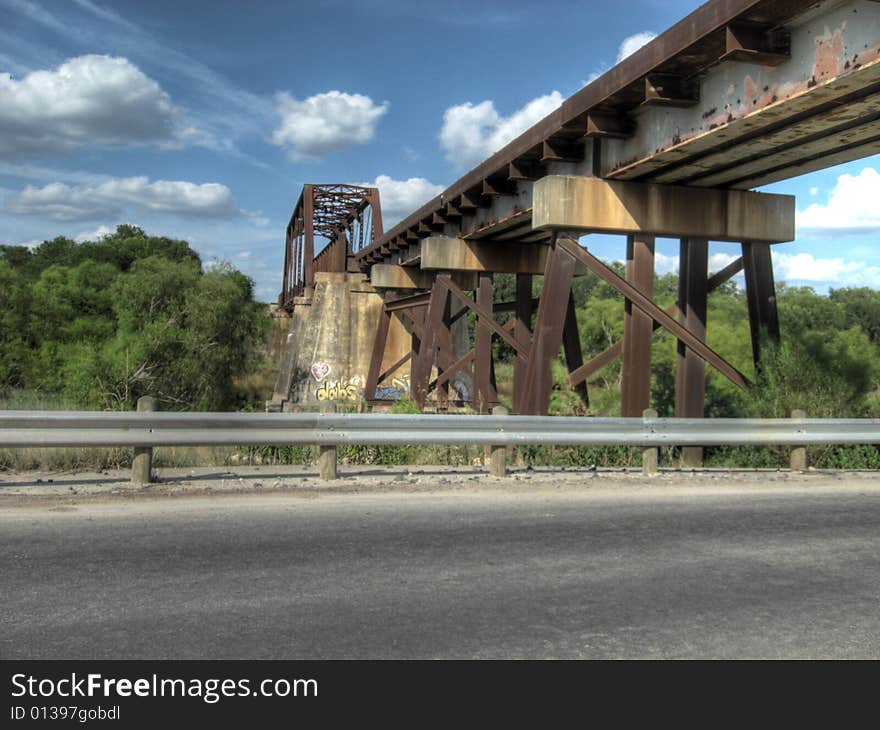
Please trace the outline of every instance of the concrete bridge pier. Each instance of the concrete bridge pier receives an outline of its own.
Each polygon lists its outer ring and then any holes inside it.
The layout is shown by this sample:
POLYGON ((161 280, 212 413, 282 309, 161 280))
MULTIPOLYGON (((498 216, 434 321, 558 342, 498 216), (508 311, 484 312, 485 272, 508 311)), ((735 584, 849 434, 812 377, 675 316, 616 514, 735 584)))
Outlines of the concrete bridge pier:
MULTIPOLYGON (((270 409, 279 411, 316 410, 355 410, 371 395, 366 386, 376 332, 384 323, 386 346, 381 364, 388 369, 400 358, 400 353, 409 351, 409 335, 398 322, 390 322, 381 314, 384 302, 381 293, 367 283, 365 275, 339 272, 315 272, 313 293, 294 298, 289 330, 270 409)), ((385 395, 391 399, 399 398, 407 392, 409 370, 405 362, 393 369, 393 377, 386 386, 385 395)))

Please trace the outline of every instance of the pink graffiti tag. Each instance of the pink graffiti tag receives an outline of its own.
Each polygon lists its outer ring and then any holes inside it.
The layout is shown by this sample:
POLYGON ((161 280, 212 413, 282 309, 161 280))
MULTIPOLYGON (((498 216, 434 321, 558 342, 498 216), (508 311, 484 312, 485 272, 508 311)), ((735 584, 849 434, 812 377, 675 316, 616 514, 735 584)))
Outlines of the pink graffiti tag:
POLYGON ((311 374, 317 382, 320 382, 330 374, 331 368, 329 364, 325 362, 319 362, 311 365, 311 374))

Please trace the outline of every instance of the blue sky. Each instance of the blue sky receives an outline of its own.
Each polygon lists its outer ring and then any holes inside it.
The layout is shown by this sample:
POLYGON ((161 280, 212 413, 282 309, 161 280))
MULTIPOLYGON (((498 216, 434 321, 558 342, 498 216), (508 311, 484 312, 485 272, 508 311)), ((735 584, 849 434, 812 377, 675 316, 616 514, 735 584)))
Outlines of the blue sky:
MULTIPOLYGON (((255 279, 259 299, 273 301, 280 287, 284 228, 303 182, 342 182, 379 184, 387 228, 554 108, 562 99, 701 4, 695 0, 497 2, 396 0, 265 1, 199 0, 0 0, 0 243, 29 244, 59 235, 86 239, 130 221, 152 234, 186 238, 208 262, 225 258, 255 279)), ((880 222, 880 161, 876 157, 767 187, 768 191, 798 195, 798 242, 776 247, 777 278, 820 289, 853 285, 880 287, 880 257, 876 246, 880 222)), ((590 244, 599 255, 617 259, 623 254, 622 240, 603 237, 590 244)), ((675 243, 660 242, 658 268, 665 272, 677 266, 675 243)), ((715 246, 716 266, 735 253, 732 247, 715 246)))

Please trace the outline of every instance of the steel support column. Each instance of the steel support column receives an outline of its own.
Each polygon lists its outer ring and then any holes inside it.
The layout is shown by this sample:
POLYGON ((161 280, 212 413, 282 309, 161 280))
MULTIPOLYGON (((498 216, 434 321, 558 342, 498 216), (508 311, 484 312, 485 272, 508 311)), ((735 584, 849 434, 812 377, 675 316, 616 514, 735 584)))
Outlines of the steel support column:
MULTIPOLYGON (((542 289, 526 371, 523 398, 520 402, 521 413, 531 415, 547 415, 552 384, 551 362, 560 352, 566 315, 576 263, 575 257, 558 244, 571 237, 560 235, 556 238, 547 259, 542 289)), ((571 238, 572 245, 577 246, 577 239, 571 238)))
MULTIPOLYGON (((514 337, 521 342, 531 342, 532 326, 533 303, 532 296, 533 276, 529 274, 516 274, 515 314, 516 320, 514 328, 514 337)), ((526 359, 516 356, 514 363, 514 372, 513 407, 514 413, 521 413, 521 403, 524 391, 527 366, 526 359)))
MULTIPOLYGON (((494 406, 498 404, 492 350, 492 332, 479 315, 476 320, 475 343, 474 383, 475 393, 474 406, 477 411, 483 413, 489 413, 494 406)), ((478 286, 475 296, 477 304, 491 313, 493 306, 494 292, 493 277, 491 272, 479 272, 478 286)))
MULTIPOLYGON (((445 298, 445 304, 443 310, 440 329, 436 334, 436 344, 439 349, 448 353, 448 357, 452 358, 451 305, 451 296, 447 295, 445 298)), ((437 400, 446 403, 449 399, 450 388, 448 379, 444 379, 443 381, 436 384, 437 400)), ((443 374, 444 357, 438 358, 438 376, 443 374)))
MULTIPOLYGON (((576 315, 573 293, 570 290, 563 332, 563 349, 569 374, 573 373, 583 366, 583 356, 576 315)), ((586 380, 582 380, 573 387, 580 397, 585 406, 589 406, 589 398, 586 380)))
POLYGON ((393 314, 385 308, 397 296, 388 291, 384 296, 384 303, 380 311, 370 362, 365 384, 365 397, 367 401, 373 400, 376 396, 382 364, 384 358, 391 321, 393 314))
MULTIPOLYGON (((683 238, 680 244, 679 275, 679 299, 680 321, 701 341, 705 343, 708 288, 708 240, 698 238, 683 238)), ((679 340, 677 345, 678 351, 676 377, 675 416, 681 418, 700 418, 704 417, 705 391, 705 361, 683 342, 679 340)), ((703 449, 698 446, 682 447, 682 466, 702 467, 703 449)))
MULTIPOLYGON (((621 392, 621 415, 625 417, 641 417, 643 411, 650 407, 651 358, 653 323, 652 317, 633 305, 629 299, 625 303, 621 392)), ((639 235, 627 237, 626 280, 648 298, 653 298, 655 240, 653 236, 639 235)))
POLYGON ((414 356, 411 369, 411 397, 418 405, 420 409, 424 408, 428 393, 431 371, 434 361, 438 342, 442 342, 442 331, 444 327, 444 320, 448 307, 449 291, 448 286, 449 276, 441 274, 437 277, 431 292, 430 300, 424 322, 421 341, 419 343, 418 353, 414 356))
POLYGON ((315 279, 314 275, 315 271, 314 266, 315 251, 314 244, 314 197, 312 185, 305 185, 303 189, 304 246, 303 260, 304 274, 304 288, 308 292, 314 289, 315 279))
POLYGON ((756 369, 760 367, 762 344, 779 342, 780 336, 770 245, 765 243, 745 242, 742 246, 747 299, 753 355, 756 369))

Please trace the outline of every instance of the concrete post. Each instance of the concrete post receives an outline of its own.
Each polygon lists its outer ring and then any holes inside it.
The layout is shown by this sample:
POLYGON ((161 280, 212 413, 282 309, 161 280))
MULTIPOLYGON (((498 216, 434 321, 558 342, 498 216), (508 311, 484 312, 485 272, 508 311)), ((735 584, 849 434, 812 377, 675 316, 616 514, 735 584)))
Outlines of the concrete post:
MULTIPOLYGON (((507 476, 506 459, 506 446, 492 445, 490 448, 490 476, 501 478, 507 476)), ((492 410, 492 415, 497 416, 507 416, 509 413, 508 409, 502 406, 495 406, 492 410)))
MULTIPOLYGON (((808 466, 806 446, 792 447, 790 457, 790 469, 793 471, 806 471, 808 466)), ((806 418, 806 414, 804 410, 796 409, 791 412, 791 419, 801 419, 806 418)))
POLYGON ((322 480, 333 480, 337 479, 337 447, 334 445, 319 445, 319 452, 318 462, 319 470, 319 475, 322 480))
MULTIPOLYGON (((659 451, 658 447, 648 447, 643 450, 642 460, 643 464, 643 474, 646 476, 654 476, 658 473, 659 455, 659 451)), ((652 409, 645 409, 642 415, 644 420, 649 420, 656 419, 658 415, 656 410, 652 409)))
MULTIPOLYGON (((152 483, 152 459, 153 451, 152 447, 135 447, 132 468, 131 484, 139 486, 152 483)), ((157 400, 151 396, 141 396, 137 402, 137 412, 155 412, 157 409, 157 400)))

